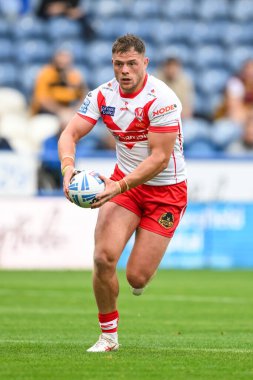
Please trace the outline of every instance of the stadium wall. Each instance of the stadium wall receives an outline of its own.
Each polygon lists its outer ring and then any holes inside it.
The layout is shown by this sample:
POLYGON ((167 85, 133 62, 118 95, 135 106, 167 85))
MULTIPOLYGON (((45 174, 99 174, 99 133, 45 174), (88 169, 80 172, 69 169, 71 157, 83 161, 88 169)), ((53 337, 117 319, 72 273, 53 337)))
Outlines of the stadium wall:
MULTIPOLYGON (((253 184, 251 180, 251 175, 253 171, 253 162, 245 160, 231 162, 222 160, 189 160, 188 164, 189 180, 189 206, 181 223, 161 264, 161 268, 220 268, 253 267, 253 249, 252 236, 253 214, 253 184)), ((92 256, 94 245, 93 234, 97 216, 97 210, 82 209, 70 203, 62 196, 37 197, 30 194, 35 194, 36 172, 36 162, 27 161, 27 165, 22 165, 22 176, 17 174, 18 178, 22 178, 21 185, 17 187, 15 177, 9 173, 19 172, 16 160, 6 156, 1 160, 0 171, 1 175, 0 222, 0 268, 32 269, 36 268, 65 269, 92 268, 92 256)), ((78 168, 93 168, 108 176, 111 172, 114 164, 112 159, 81 159, 77 164, 78 168)), ((128 243, 119 262, 119 267, 124 268, 134 240, 133 236, 128 243)))

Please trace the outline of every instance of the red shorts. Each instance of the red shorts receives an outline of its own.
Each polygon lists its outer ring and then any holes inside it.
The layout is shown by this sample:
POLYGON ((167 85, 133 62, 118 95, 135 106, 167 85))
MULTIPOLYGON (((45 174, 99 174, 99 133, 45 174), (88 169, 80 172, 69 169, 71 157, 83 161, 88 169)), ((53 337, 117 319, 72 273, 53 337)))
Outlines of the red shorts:
MULTIPOLYGON (((109 200, 131 211, 136 214, 141 218, 139 226, 140 227, 166 237, 172 237, 183 215, 187 205, 187 186, 186 181, 177 184, 161 186, 140 185, 122 194, 120 194, 109 200)), ((114 172, 111 177, 112 180, 117 181, 125 176, 116 164, 114 172)))

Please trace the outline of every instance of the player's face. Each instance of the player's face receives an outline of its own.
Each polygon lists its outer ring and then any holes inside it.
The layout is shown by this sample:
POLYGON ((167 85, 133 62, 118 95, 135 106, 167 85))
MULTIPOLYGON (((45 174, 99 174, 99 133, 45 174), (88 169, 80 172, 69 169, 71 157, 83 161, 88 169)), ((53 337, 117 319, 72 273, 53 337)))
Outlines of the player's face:
POLYGON ((127 93, 131 93, 136 92, 141 89, 145 78, 147 65, 148 65, 148 58, 141 54, 137 52, 133 48, 127 52, 121 53, 113 53, 112 60, 115 76, 123 92, 127 93))

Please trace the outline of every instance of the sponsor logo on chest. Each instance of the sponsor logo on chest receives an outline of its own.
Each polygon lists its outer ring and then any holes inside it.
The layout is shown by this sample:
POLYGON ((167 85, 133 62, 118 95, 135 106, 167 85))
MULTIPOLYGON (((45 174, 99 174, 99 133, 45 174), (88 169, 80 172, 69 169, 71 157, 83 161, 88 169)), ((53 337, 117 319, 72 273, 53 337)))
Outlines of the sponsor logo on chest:
POLYGON ((104 115, 114 116, 115 112, 115 107, 110 106, 106 106, 102 105, 101 110, 101 114, 104 115))

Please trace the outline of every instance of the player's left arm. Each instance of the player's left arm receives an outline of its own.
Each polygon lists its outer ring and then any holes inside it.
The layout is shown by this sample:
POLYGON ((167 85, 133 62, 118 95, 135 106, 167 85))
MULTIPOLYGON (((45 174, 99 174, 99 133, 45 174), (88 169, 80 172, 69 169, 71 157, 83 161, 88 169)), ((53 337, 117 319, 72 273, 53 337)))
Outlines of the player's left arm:
POLYGON ((161 172, 168 167, 169 161, 174 148, 178 132, 164 132, 166 133, 149 132, 148 137, 149 146, 151 154, 131 173, 126 176, 125 179, 130 188, 135 187, 148 181, 157 175, 161 172))
MULTIPOLYGON (((150 151, 150 155, 131 173, 124 178, 122 185, 127 187, 124 190, 130 189, 146 182, 154 177, 165 169, 167 168, 175 143, 177 136, 177 132, 167 132, 163 133, 149 132, 148 137, 150 151)), ((96 208, 101 206, 113 197, 121 192, 121 186, 119 187, 116 182, 101 176, 101 177, 105 182, 106 186, 106 190, 102 193, 97 196, 97 202, 92 205, 92 208, 96 208)))

